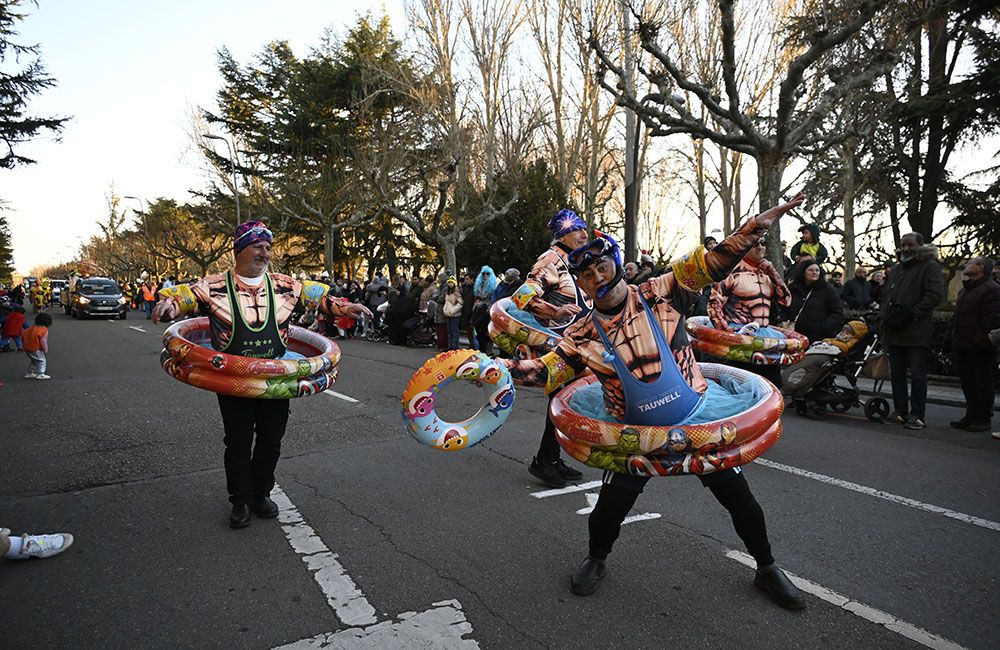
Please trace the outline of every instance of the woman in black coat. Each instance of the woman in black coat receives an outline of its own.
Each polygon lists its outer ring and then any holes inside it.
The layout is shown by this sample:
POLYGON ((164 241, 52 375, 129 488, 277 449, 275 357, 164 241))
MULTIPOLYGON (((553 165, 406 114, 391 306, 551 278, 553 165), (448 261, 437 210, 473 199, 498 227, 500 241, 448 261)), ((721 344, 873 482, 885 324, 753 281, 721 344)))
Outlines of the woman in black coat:
POLYGON ((826 282, 822 268, 816 261, 809 259, 800 264, 790 286, 792 301, 786 313, 788 321, 794 321, 794 330, 804 335, 812 342, 836 335, 844 320, 844 307, 834 287, 826 282))

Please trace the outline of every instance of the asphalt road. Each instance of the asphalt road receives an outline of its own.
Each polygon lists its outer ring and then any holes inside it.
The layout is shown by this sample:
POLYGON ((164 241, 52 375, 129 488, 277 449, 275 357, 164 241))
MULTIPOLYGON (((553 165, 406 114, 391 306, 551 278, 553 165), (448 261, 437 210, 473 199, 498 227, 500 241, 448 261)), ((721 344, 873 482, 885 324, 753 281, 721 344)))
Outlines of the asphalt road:
MULTIPOLYGON (((24 380, 24 355, 0 354, 0 524, 19 531, 74 533, 77 542, 66 553, 50 559, 0 563, 0 634, 5 646, 94 648, 225 647, 272 648, 310 639, 299 647, 641 648, 936 647, 1000 648, 1000 570, 995 555, 1000 537, 1000 444, 983 435, 948 429, 959 410, 931 405, 925 432, 869 423, 856 413, 816 422, 786 413, 784 436, 763 460, 744 469, 765 514, 775 555, 786 570, 814 584, 806 612, 781 611, 752 587, 752 570, 732 557, 742 547, 725 512, 693 477, 652 480, 632 514, 647 516, 626 526, 609 563, 609 574, 598 593, 582 599, 568 592, 569 575, 586 553, 586 510, 597 488, 538 497, 545 489, 526 472, 541 431, 545 401, 538 390, 521 389, 505 429, 475 448, 451 455, 420 446, 401 428, 398 403, 406 379, 433 352, 358 341, 345 341, 337 392, 357 402, 326 394, 295 400, 276 477, 286 499, 280 520, 257 520, 245 531, 228 529, 220 421, 215 396, 173 380, 158 367, 161 327, 132 314, 127 321, 75 321, 57 313, 50 337, 49 382, 24 380)), ((469 413, 482 403, 480 392, 463 385, 445 395, 439 411, 446 417, 469 413)), ((599 472, 585 467, 585 482, 599 480, 599 472)))

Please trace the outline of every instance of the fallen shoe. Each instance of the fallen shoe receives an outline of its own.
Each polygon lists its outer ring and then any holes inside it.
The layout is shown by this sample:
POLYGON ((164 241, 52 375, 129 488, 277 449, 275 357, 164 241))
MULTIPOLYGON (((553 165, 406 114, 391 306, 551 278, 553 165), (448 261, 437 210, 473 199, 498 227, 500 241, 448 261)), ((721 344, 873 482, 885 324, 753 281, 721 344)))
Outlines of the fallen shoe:
POLYGON ((793 584, 780 568, 773 564, 759 569, 755 573, 754 586, 768 594, 772 601, 784 608, 792 610, 800 610, 806 608, 806 603, 801 591, 793 584))
POLYGON ((605 562, 588 556, 581 564, 571 578, 571 592, 577 595, 588 595, 596 591, 606 572, 606 566, 605 562))

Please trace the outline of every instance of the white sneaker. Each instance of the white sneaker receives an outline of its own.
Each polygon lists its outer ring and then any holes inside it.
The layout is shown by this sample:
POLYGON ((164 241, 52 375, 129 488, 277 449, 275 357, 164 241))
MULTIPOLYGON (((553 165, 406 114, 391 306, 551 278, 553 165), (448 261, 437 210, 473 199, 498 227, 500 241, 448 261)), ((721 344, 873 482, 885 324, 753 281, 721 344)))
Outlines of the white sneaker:
POLYGON ((22 547, 19 553, 16 557, 9 559, 27 559, 32 557, 45 558, 53 556, 69 548, 72 544, 74 540, 73 536, 69 534, 29 535, 26 534, 22 536, 22 547))
POLYGON ((0 527, 0 536, 9 536, 11 532, 10 528, 0 527))
POLYGON ((34 378, 38 380, 47 380, 52 378, 48 375, 44 374, 39 374, 34 377, 34 378))
POLYGON ((29 379, 33 379, 37 378, 38 375, 35 373, 29 373, 31 372, 24 374, 24 378, 29 379))
POLYGON ((993 439, 1000 440, 1000 431, 995 431, 990 434, 993 439))

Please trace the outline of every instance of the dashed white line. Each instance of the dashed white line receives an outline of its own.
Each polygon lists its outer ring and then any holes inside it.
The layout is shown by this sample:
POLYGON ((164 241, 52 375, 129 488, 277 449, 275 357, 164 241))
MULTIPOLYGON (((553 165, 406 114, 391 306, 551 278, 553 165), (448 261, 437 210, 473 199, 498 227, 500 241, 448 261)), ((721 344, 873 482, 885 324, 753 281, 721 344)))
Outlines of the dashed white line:
POLYGON ((351 403, 359 403, 359 400, 335 391, 331 389, 327 389, 324 393, 337 398, 347 401, 351 403))
MULTIPOLYGON (((963 646, 904 621, 888 613, 853 600, 818 584, 785 571, 790 580, 801 590, 854 614, 859 617, 884 627, 891 631, 901 635, 927 647, 939 650, 966 650, 963 646)), ((756 567, 756 561, 748 554, 731 549, 726 556, 752 568, 756 567)))
POLYGON ((768 460, 759 457, 755 463, 793 474, 896 503, 943 516, 991 530, 1000 531, 1000 523, 938 506, 851 482, 768 460))
POLYGON ((147 330, 137 326, 128 326, 129 328, 140 332, 147 332, 147 330))

